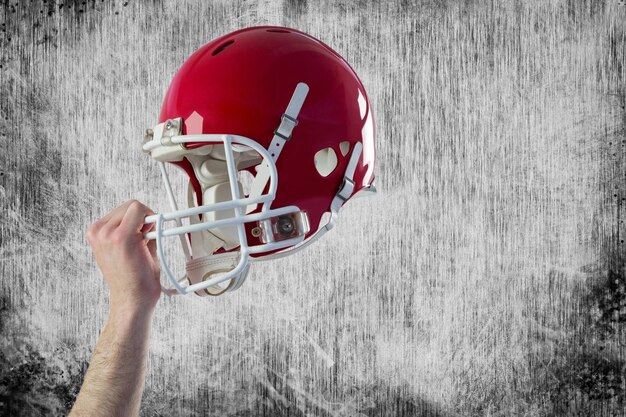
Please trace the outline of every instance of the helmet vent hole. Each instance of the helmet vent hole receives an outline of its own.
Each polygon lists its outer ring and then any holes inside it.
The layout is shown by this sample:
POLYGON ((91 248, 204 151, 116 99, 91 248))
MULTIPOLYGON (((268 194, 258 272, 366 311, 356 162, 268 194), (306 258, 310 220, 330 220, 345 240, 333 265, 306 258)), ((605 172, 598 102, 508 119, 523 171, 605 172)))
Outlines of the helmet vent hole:
POLYGON ((267 29, 267 32, 280 33, 290 33, 290 31, 282 29, 267 29))
POLYGON ((350 142, 346 141, 344 141, 340 143, 339 148, 340 146, 340 151, 342 155, 342 156, 346 156, 350 148, 350 142))
POLYGON ((220 53, 225 49, 234 43, 234 40, 231 40, 224 43, 218 47, 213 51, 212 56, 215 56, 220 53))
POLYGON ((335 152, 331 147, 327 147, 318 151, 314 157, 315 166, 318 172, 322 177, 326 177, 332 173, 336 167, 338 161, 337 156, 335 152))

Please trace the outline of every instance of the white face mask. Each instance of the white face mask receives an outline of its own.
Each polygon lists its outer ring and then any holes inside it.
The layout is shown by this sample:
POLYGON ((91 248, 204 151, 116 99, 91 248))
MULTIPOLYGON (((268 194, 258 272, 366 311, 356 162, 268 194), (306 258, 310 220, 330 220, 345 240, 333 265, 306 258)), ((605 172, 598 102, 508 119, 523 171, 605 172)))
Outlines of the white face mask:
POLYGON ((252 255, 272 252, 301 244, 309 230, 307 215, 296 206, 290 206, 273 209, 269 208, 276 196, 277 176, 275 162, 297 123, 297 116, 308 92, 307 84, 299 83, 295 90, 290 103, 276 132, 271 146, 272 154, 257 142, 249 138, 233 135, 181 135, 182 119, 168 120, 149 131, 142 148, 158 161, 172 210, 171 212, 146 217, 145 223, 156 223, 156 230, 145 234, 146 239, 156 239, 161 267, 172 286, 162 288, 166 294, 184 294, 195 292, 200 295, 217 295, 238 288, 246 278, 252 255), (201 185, 202 205, 196 206, 192 189, 188 191, 189 208, 178 210, 164 162, 169 161, 181 161, 184 157, 190 162, 201 185), (170 236, 178 236, 187 260, 187 275, 178 280, 172 272, 164 254, 162 240, 170 236), (238 170, 255 165, 257 170, 249 195, 245 196, 237 175, 238 170), (245 224, 255 224, 251 234, 260 240, 261 244, 250 246, 247 241, 245 224), (182 144, 204 142, 202 148, 188 149, 182 144), (164 228, 166 222, 174 222, 176 226, 164 228), (189 225, 183 225, 181 219, 189 219, 189 225), (224 253, 214 254, 218 249, 225 249, 224 253), (260 212, 251 214, 260 205, 260 212), (186 235, 190 236, 191 246, 187 240, 186 235), (218 285, 230 281, 224 286, 218 285))
MULTIPOLYGON (((353 176, 363 148, 360 142, 355 143, 345 172, 342 184, 331 202, 327 222, 305 241, 310 229, 307 214, 295 205, 270 209, 276 195, 278 177, 275 163, 297 124, 297 117, 308 92, 308 85, 299 82, 269 146, 271 153, 255 140, 237 135, 221 134, 181 135, 182 119, 168 120, 149 131, 143 146, 159 164, 172 211, 146 217, 145 223, 156 223, 156 230, 145 234, 146 239, 156 239, 158 256, 163 271, 172 285, 163 287, 163 291, 169 295, 195 293, 199 295, 217 295, 239 288, 246 278, 250 262, 280 258, 305 248, 332 229, 339 210, 354 191, 353 176), (188 159, 200 184, 201 205, 197 206, 191 186, 188 192, 188 208, 178 210, 164 162, 175 162, 188 159), (179 280, 173 275, 164 253, 162 239, 178 235, 186 260, 186 275, 179 280), (256 165, 256 173, 246 197, 238 179, 238 171, 256 165), (246 233, 246 224, 252 225, 250 234, 261 243, 249 246, 246 233), (184 143, 206 143, 201 148, 187 149, 184 143), (164 228, 165 222, 175 222, 174 226, 164 228), (189 224, 183 225, 181 219, 189 219, 189 224), (253 213, 260 206, 260 212, 253 213), (222 249, 223 253, 214 253, 222 249), (186 237, 191 239, 191 246, 186 237)), ((371 186, 361 191, 376 191, 371 186)))

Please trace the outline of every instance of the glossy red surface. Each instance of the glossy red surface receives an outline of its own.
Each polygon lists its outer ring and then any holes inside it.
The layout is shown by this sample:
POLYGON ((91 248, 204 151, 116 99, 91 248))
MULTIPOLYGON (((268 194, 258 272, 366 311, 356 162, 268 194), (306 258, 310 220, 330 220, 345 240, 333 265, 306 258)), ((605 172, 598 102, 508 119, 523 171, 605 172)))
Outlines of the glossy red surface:
MULTIPOLYGON (((371 110, 364 87, 348 63, 328 46, 308 35, 293 29, 277 27, 253 27, 227 34, 205 45, 188 58, 174 77, 164 100, 159 122, 178 117, 187 118, 195 111, 202 116, 202 132, 208 134, 234 134, 251 138, 267 148, 298 82, 304 82, 311 88, 298 117, 299 122, 276 163, 278 175, 278 189, 272 208, 294 205, 307 212, 311 228, 309 235, 316 231, 323 213, 329 211, 330 204, 341 183, 354 142, 363 142, 363 152, 355 173, 356 192, 372 183, 375 157, 374 126, 371 110), (317 172, 314 162, 315 152, 331 146, 340 160, 331 175, 323 177, 317 172), (344 158, 338 145, 345 140, 351 143, 350 150, 344 158)), ((254 246, 256 239, 249 235, 249 243, 254 246)), ((203 144, 190 144, 191 148, 203 144)))

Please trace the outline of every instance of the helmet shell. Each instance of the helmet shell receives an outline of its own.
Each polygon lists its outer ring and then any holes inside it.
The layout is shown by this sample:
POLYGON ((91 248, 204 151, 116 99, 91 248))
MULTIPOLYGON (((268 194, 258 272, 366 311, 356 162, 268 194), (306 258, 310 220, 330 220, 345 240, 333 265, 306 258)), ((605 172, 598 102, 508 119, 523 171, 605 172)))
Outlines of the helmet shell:
MULTIPOLYGON (((204 45, 189 57, 175 75, 167 92, 161 110, 159 123, 179 117, 185 120, 195 112, 202 117, 202 132, 191 132, 207 134, 233 134, 251 138, 267 149, 297 84, 304 81, 310 88, 298 117, 298 123, 276 162, 278 185, 275 199, 272 203, 273 208, 294 205, 307 212, 310 228, 307 237, 317 231, 322 215, 330 210, 330 205, 341 184, 354 144, 361 141, 363 150, 353 178, 355 184, 354 193, 372 184, 375 156, 373 115, 365 89, 350 65, 338 54, 327 45, 305 33, 289 28, 269 26, 262 26, 239 30, 220 37, 204 45), (326 148, 332 148, 338 159, 336 168, 325 177, 320 174, 315 165, 315 153, 326 148), (344 156, 340 147, 341 142, 349 142, 350 148, 344 156)), ((198 195, 198 182, 187 160, 177 164, 185 168, 198 195)), ((191 148, 204 145, 191 143, 186 146, 191 148)), ((257 240, 247 230, 249 241, 257 240)), ((184 125, 183 134, 188 133, 184 125)))

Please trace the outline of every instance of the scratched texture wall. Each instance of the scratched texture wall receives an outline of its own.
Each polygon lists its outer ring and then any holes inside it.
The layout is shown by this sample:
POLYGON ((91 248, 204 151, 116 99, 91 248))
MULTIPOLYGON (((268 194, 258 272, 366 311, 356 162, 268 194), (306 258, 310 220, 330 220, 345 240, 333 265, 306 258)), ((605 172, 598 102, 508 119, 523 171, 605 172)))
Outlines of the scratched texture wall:
POLYGON ((346 57, 362 78, 373 103, 378 130, 377 198, 350 201, 334 231, 306 252, 268 264, 257 264, 242 290, 220 298, 162 298, 156 316, 142 411, 143 416, 291 416, 622 415, 626 407, 626 290, 624 228, 626 188, 626 6, 623 1, 341 1, 315 0, 265 1, 114 1, 4 0, 0 16, 0 414, 14 416, 64 415, 72 405, 107 312, 107 290, 83 237, 89 223, 126 199, 137 198, 159 211, 167 208, 156 166, 139 150, 144 129, 155 124, 164 92, 178 66, 195 49, 218 35, 249 25, 278 24, 299 28, 325 41, 346 57))

